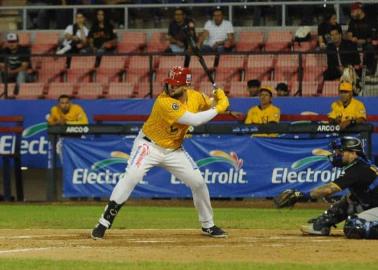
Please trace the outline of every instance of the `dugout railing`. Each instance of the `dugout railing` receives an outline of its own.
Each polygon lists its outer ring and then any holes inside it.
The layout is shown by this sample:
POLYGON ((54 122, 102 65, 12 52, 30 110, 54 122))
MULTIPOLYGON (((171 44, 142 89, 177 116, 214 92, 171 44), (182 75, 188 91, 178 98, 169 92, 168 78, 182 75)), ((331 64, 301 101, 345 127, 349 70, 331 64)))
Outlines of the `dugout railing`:
MULTIPOLYGON (((67 94, 80 99, 113 98, 150 98, 155 97, 161 92, 163 79, 167 76, 170 67, 177 65, 187 66, 191 68, 193 75, 193 86, 205 92, 211 93, 211 85, 197 58, 188 54, 172 54, 157 52, 155 53, 120 53, 105 55, 68 55, 60 56, 48 54, 30 56, 30 66, 27 71, 27 83, 16 84, 8 79, 8 66, 6 65, 2 75, 3 82, 0 86, 0 97, 16 99, 55 99, 61 94, 67 94), (116 89, 116 95, 112 94, 112 89, 116 89), (121 86, 121 83, 129 86, 121 86)), ((336 96, 338 79, 324 81, 323 74, 327 68, 327 59, 325 51, 314 51, 302 52, 298 51, 276 52, 262 52, 236 52, 225 54, 208 54, 204 56, 213 77, 220 87, 225 88, 230 97, 247 97, 246 85, 247 81, 253 79, 259 79, 265 85, 274 88, 278 83, 283 82, 289 86, 291 96, 336 96)), ((363 64, 355 66, 361 75, 365 74, 363 64)), ((361 81, 360 85, 363 86, 365 76, 361 76, 361 81)), ((3 55, 3 59, 7 64, 8 55, 3 55)), ((364 95, 363 90, 355 94, 364 95)))
MULTIPOLYGON (((211 123, 197 127, 191 130, 191 134, 231 134, 237 136, 265 133, 308 134, 316 135, 317 134, 333 134, 334 136, 338 134, 354 134, 359 133, 361 138, 365 139, 368 147, 368 155, 371 156, 371 137, 373 130, 373 126, 369 124, 363 124, 350 127, 342 131, 338 125, 332 125, 325 123, 311 122, 303 123, 286 123, 259 125, 247 125, 236 123, 234 118, 227 116, 224 118, 220 117, 211 123)), ((81 136, 110 134, 119 135, 137 135, 143 124, 141 122, 145 116, 131 116, 128 120, 133 123, 127 124, 103 124, 85 125, 63 126, 49 126, 47 130, 50 142, 49 155, 49 165, 47 175, 47 200, 52 201, 57 200, 57 158, 56 147, 59 137, 74 136, 80 138, 81 136)), ((100 121, 108 120, 114 122, 125 120, 118 117, 111 119, 107 118, 100 121)))

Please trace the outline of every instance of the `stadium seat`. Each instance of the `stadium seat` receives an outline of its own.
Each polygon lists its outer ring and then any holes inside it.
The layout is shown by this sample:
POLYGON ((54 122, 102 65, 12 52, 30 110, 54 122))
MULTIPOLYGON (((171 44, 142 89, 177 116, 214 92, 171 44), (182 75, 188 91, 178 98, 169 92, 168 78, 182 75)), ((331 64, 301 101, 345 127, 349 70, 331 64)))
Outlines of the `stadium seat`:
POLYGON ((298 78, 299 58, 298 55, 284 55, 280 54, 282 55, 278 55, 274 70, 274 80, 279 81, 288 81, 290 85, 291 81, 296 81, 298 78))
POLYGON ((32 66, 37 75, 37 81, 40 82, 60 82, 62 78, 61 74, 62 75, 66 69, 66 57, 44 57, 34 58, 33 56, 32 61, 32 66))
MULTIPOLYGON (((149 97, 150 87, 150 83, 148 82, 141 82, 143 83, 138 83, 135 88, 136 96, 134 97, 139 98, 144 98, 149 97)), ((161 82, 153 82, 153 86, 152 84, 153 90, 153 97, 155 97, 157 96, 162 92, 163 88, 163 83, 161 82)))
POLYGON ((20 46, 26 47, 30 47, 31 45, 30 38, 30 34, 27 32, 18 32, 19 42, 20 46))
POLYGON ((71 83, 80 82, 90 82, 91 80, 91 75, 93 74, 95 66, 96 58, 95 56, 72 56, 71 61, 70 67, 66 72, 66 78, 67 82, 73 82, 71 83))
POLYGON ((246 90, 247 88, 247 81, 240 81, 242 82, 236 81, 232 81, 230 85, 229 92, 229 96, 232 97, 248 97, 249 95, 248 91, 246 90))
POLYGON ((292 33, 287 31, 269 31, 268 34, 267 39, 265 43, 265 51, 269 51, 267 52, 274 51, 274 52, 281 51, 289 51, 293 37, 292 33))
POLYGON ((147 44, 147 52, 164 52, 169 46, 169 41, 167 38, 167 34, 164 32, 153 32, 150 39, 147 44))
POLYGON ((238 41, 236 45, 236 51, 241 52, 243 52, 260 51, 264 38, 264 33, 262 32, 240 32, 238 41))
POLYGON ((57 99, 59 96, 64 94, 65 95, 73 96, 74 94, 74 85, 71 83, 61 83, 53 82, 55 83, 50 83, 48 89, 46 97, 48 99, 57 99))
POLYGON ((76 97, 82 99, 96 99, 104 97, 104 85, 100 83, 79 83, 77 87, 77 93, 76 97))
POLYGON ((271 74, 273 70, 274 66, 274 55, 249 55, 247 61, 245 76, 245 80, 247 81, 251 79, 266 80, 270 80, 271 78, 271 74))
POLYGON ((127 82, 123 82, 119 83, 117 82, 113 82, 109 84, 109 87, 105 97, 109 99, 124 99, 131 98, 135 95, 134 88, 134 84, 132 84, 127 82))
POLYGON ((95 75, 95 81, 98 82, 103 83, 107 83, 113 81, 120 81, 121 76, 122 76, 125 71, 126 61, 127 61, 127 57, 123 56, 103 56, 100 63, 99 67, 97 67, 95 75))
MULTIPOLYGON (((8 97, 13 98, 15 98, 14 92, 15 88, 15 83, 8 83, 7 86, 7 93, 8 97)), ((5 85, 4 83, 0 83, 0 94, 6 93, 5 92, 5 85)))
POLYGON ((149 78, 150 64, 149 60, 150 61, 148 56, 134 56, 130 57, 129 63, 126 70, 126 81, 129 82, 135 83, 141 81, 147 82, 149 78))
POLYGON ((117 49, 119 53, 126 53, 142 51, 146 46, 146 33, 144 32, 124 32, 121 39, 119 41, 117 45, 117 49))
POLYGON ((156 70, 156 81, 159 82, 163 81, 168 75, 169 70, 174 66, 184 66, 184 56, 162 56, 158 58, 158 66, 156 70))
POLYGON ((303 42, 294 42, 293 45, 293 51, 298 52, 304 52, 313 51, 316 47, 316 43, 315 43, 311 41, 305 41, 303 42))
MULTIPOLYGON (((201 83, 200 81, 197 91, 198 89, 201 93, 202 92, 208 96, 212 96, 213 88, 212 83, 208 81, 202 81, 201 83)), ((216 83, 218 88, 219 87, 221 88, 226 92, 224 93, 229 94, 229 90, 227 86, 227 83, 223 81, 217 81, 216 83)))
POLYGON ((52 52, 55 50, 58 44, 59 38, 59 33, 55 32, 38 32, 38 30, 35 34, 34 42, 32 45, 32 54, 40 54, 52 52))
POLYGON ((306 81, 322 81, 323 79, 323 74, 324 72, 327 68, 327 60, 326 55, 322 54, 307 54, 305 55, 304 56, 304 69, 303 80, 306 81))
POLYGON ((218 66, 216 68, 216 80, 219 81, 231 81, 233 80, 240 81, 241 79, 242 72, 244 68, 245 64, 245 56, 243 55, 220 55, 218 66))
MULTIPOLYGON (((302 84, 302 96, 317 96, 318 94, 319 82, 317 81, 303 81, 302 84)), ((292 95, 296 93, 299 89, 299 82, 295 81, 293 85, 291 89, 292 89, 292 95)))
MULTIPOLYGON (((209 82, 209 80, 205 72, 198 59, 198 57, 191 57, 189 67, 191 69, 193 80, 193 84, 195 84, 204 80, 209 82)), ((214 66, 215 56, 213 55, 207 55, 203 57, 210 71, 213 72, 214 70, 214 66)))
POLYGON ((323 87, 322 90, 322 96, 338 96, 338 91, 339 81, 337 80, 335 81, 324 81, 323 87))
POLYGON ((16 96, 17 99, 38 99, 43 97, 45 91, 46 85, 43 83, 21 83, 20 85, 19 92, 16 96))

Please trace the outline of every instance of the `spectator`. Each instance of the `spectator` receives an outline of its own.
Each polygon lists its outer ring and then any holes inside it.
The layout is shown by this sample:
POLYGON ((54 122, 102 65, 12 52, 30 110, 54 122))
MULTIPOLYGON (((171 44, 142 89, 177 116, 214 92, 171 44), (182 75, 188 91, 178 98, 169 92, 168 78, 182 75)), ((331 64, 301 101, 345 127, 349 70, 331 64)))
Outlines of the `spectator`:
POLYGON ((350 65, 355 66, 360 64, 360 59, 356 44, 348 40, 342 39, 341 33, 337 28, 333 28, 330 32, 332 40, 332 43, 327 44, 327 61, 328 67, 324 74, 324 80, 332 80, 339 79, 343 72, 343 69, 350 65))
POLYGON ((261 124, 274 123, 278 123, 280 119, 280 109, 272 104, 273 90, 269 87, 264 86, 260 88, 259 94, 260 104, 251 108, 248 112, 246 118, 244 122, 246 124, 261 124))
POLYGON ((114 51, 117 45, 117 36, 112 25, 105 16, 104 10, 97 10, 96 15, 96 19, 90 30, 88 36, 90 45, 94 52, 102 54, 106 52, 110 52, 114 51))
POLYGON ((60 48, 57 52, 58 55, 69 53, 86 53, 87 42, 88 30, 85 24, 85 17, 81 12, 77 12, 75 17, 77 21, 73 24, 68 26, 67 27, 64 32, 64 36, 65 38, 60 48))
POLYGON ((88 124, 88 120, 87 116, 85 112, 81 106, 76 104, 72 104, 71 99, 68 95, 61 95, 58 99, 58 104, 52 107, 47 121, 49 125, 69 125, 84 124, 82 125, 88 124))
POLYGON ((247 82, 247 90, 249 94, 250 97, 254 97, 258 96, 260 91, 261 83, 260 81, 256 79, 252 79, 247 82))
POLYGON ((289 92, 288 85, 285 83, 278 83, 276 86, 277 96, 289 96, 289 92))
POLYGON ((168 31, 168 37, 170 44, 169 50, 174 53, 179 53, 183 52, 188 49, 187 35, 187 31, 192 31, 193 37, 196 38, 194 27, 194 23, 191 19, 187 18, 185 11, 181 8, 176 8, 174 12, 174 20, 170 23, 168 31))
POLYGON ((375 58, 374 50, 374 46, 372 44, 372 39, 374 39, 377 31, 377 27, 376 18, 370 17, 364 12, 362 4, 358 2, 352 4, 351 9, 351 20, 348 27, 347 34, 348 39, 358 46, 362 48, 364 52, 364 58, 363 62, 367 67, 367 75, 375 74, 376 66, 377 62, 375 58))
POLYGON ((334 10, 331 11, 326 14, 322 23, 318 25, 318 42, 319 46, 322 50, 326 48, 328 44, 332 43, 332 39, 330 34, 331 30, 336 29, 342 34, 342 30, 341 26, 337 23, 337 18, 336 14, 334 10))
POLYGON ((198 47, 200 47, 203 52, 215 52, 219 53, 231 51, 235 45, 234 40, 234 30, 232 25, 230 21, 224 19, 223 11, 219 7, 212 12, 213 19, 206 22, 203 33, 200 36, 198 42, 198 47))
POLYGON ((339 88, 339 93, 340 99, 332 103, 331 108, 332 109, 328 116, 330 123, 335 124, 339 124, 341 129, 345 129, 349 126, 357 124, 366 122, 366 110, 364 104, 358 100, 353 97, 353 87, 351 83, 343 82, 345 83, 340 83, 339 88))
POLYGON ((6 37, 7 44, 5 48, 2 52, 3 56, 0 58, 0 62, 1 82, 5 83, 12 82, 16 82, 15 94, 18 94, 19 84, 27 81, 27 70, 29 66, 30 60, 30 52, 27 48, 19 46, 19 39, 17 33, 8 33, 6 37))

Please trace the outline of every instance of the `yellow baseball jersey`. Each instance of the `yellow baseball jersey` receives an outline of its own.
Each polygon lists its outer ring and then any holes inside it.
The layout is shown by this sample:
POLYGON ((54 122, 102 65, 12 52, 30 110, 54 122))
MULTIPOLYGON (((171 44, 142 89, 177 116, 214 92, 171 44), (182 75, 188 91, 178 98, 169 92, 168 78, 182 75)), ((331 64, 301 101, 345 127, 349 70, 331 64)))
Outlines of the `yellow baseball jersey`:
POLYGON ((180 147, 189 127, 190 126, 177 123, 177 120, 187 111, 194 113, 207 110, 211 107, 211 100, 205 95, 192 89, 186 89, 187 96, 187 100, 183 103, 180 101, 171 97, 164 92, 157 97, 149 117, 143 126, 143 133, 161 147, 175 149, 180 147))
POLYGON ((250 109, 247 114, 247 116, 245 120, 245 124, 266 124, 270 122, 277 122, 277 124, 280 120, 280 109, 272 104, 267 107, 268 108, 262 109, 261 110, 260 106, 255 106, 250 109))
POLYGON ((57 106, 52 107, 50 114, 48 118, 48 124, 55 124, 59 122, 59 120, 64 119, 66 124, 72 124, 70 125, 79 124, 88 124, 88 119, 86 114, 82 108, 82 107, 76 104, 71 104, 69 111, 65 114, 61 111, 61 109, 57 106))
POLYGON ((354 98, 352 98, 350 104, 349 102, 348 106, 344 107, 343 103, 339 100, 332 103, 331 107, 331 111, 328 115, 329 118, 334 119, 341 117, 341 121, 350 120, 355 120, 359 118, 367 119, 366 118, 366 110, 364 104, 358 100, 354 98))

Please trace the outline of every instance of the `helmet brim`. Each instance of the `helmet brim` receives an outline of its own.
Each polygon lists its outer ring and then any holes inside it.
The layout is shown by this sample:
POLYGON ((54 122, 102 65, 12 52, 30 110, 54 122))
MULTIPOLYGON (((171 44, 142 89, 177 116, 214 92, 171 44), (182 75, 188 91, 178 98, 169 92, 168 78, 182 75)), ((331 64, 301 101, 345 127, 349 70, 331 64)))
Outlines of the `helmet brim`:
POLYGON ((183 83, 180 81, 168 78, 164 80, 164 83, 168 84, 172 86, 177 86, 186 85, 186 83, 183 83))

